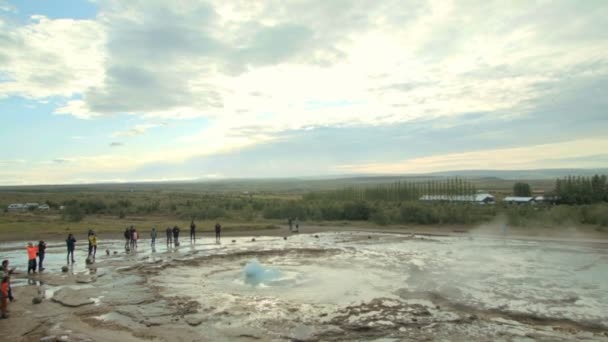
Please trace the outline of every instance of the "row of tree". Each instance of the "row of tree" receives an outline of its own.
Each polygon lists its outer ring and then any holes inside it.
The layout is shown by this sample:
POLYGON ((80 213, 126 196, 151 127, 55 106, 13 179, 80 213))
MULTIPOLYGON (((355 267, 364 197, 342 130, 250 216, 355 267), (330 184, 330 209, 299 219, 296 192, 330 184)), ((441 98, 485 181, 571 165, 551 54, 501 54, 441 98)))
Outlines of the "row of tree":
POLYGON ((608 202, 608 185, 606 175, 595 175, 591 177, 571 176, 563 178, 558 178, 556 181, 555 188, 553 192, 558 199, 559 203, 568 204, 587 204, 603 202, 608 202))
POLYGON ((469 182, 460 178, 449 178, 442 180, 432 180, 424 182, 412 182, 402 181, 389 184, 378 185, 373 187, 349 187, 336 190, 320 192, 312 192, 304 195, 304 199, 310 201, 317 201, 321 200, 330 201, 396 201, 396 202, 417 200, 424 195, 473 195, 477 192, 475 186, 469 182))

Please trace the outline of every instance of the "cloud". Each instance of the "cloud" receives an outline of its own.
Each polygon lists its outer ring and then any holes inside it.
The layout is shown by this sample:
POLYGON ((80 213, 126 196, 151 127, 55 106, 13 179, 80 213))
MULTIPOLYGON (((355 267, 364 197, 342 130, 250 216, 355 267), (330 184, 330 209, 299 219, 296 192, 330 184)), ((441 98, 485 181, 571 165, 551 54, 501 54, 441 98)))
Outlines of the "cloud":
POLYGON ((123 131, 119 131, 112 133, 112 137, 133 137, 143 135, 149 129, 161 126, 166 126, 166 123, 147 123, 143 124, 137 125, 129 129, 123 131))
POLYGON ((25 25, 20 26, 0 16, 0 74, 6 75, 9 80, 5 82, 0 82, 0 98, 14 95, 43 100, 46 98, 56 96, 69 97, 83 92, 83 90, 101 82, 103 75, 102 61, 105 56, 103 52, 104 32, 98 23, 92 20, 50 19, 43 16, 33 16, 30 22, 25 25))
POLYGON ((124 143, 120 142, 112 142, 108 145, 111 147, 117 147, 124 146, 124 143))
POLYGON ((132 167, 162 162, 165 157, 170 163, 267 148, 289 144, 314 148, 317 156, 332 150, 324 165, 381 165, 387 160, 411 160, 429 155, 446 155, 460 151, 497 150, 529 144, 540 145, 581 139, 585 131, 590 139, 606 128, 604 92, 608 78, 608 31, 604 22, 608 14, 608 5, 601 2, 572 3, 567 1, 507 3, 496 1, 451 2, 386 0, 366 2, 312 0, 292 2, 211 1, 112 0, 100 2, 97 18, 83 20, 57 19, 35 16, 24 22, 13 20, 10 13, 0 17, 0 100, 16 96, 58 104, 53 113, 102 122, 132 120, 103 133, 118 140, 144 135, 160 121, 202 118, 206 124, 175 131, 163 151, 126 151, 136 145, 111 150, 117 159, 137 155, 132 167), (351 142, 365 159, 357 158, 341 140, 351 142), (402 155, 388 141, 407 146, 402 155))
POLYGON ((52 160, 53 163, 60 164, 68 163, 71 161, 68 159, 61 158, 57 158, 52 160))
MULTIPOLYGON (((524 107, 529 101, 558 93, 564 83, 587 72, 575 68, 583 64, 605 61, 605 32, 599 29, 608 6, 590 5, 574 9, 587 20, 576 21, 566 20, 574 8, 569 3, 505 5, 499 2, 457 3, 387 0, 371 3, 353 3, 349 1, 315 1, 291 3, 260 2, 256 4, 190 1, 186 0, 170 5, 163 1, 109 1, 100 3, 100 15, 94 20, 54 20, 38 17, 26 25, 13 29, 7 37, 9 51, 19 51, 26 59, 11 53, 6 69, 15 81, 4 84, 0 94, 20 94, 38 98, 55 95, 68 96, 79 95, 54 111, 58 114, 68 114, 85 119, 124 113, 167 119, 206 117, 224 126, 237 127, 241 121, 272 125, 284 130, 331 125, 392 123, 478 111, 494 111, 524 107), (354 104, 341 110, 306 107, 311 101, 322 103, 344 102, 354 104), (31 56, 45 56, 44 66, 50 62, 61 67, 43 69, 31 56), (32 37, 55 36, 54 44, 32 37), (546 40, 547 35, 556 40, 560 35, 565 38, 557 44, 546 40), (20 60, 33 61, 24 66, 16 63, 20 60), (539 19, 534 13, 547 13, 539 19)), ((600 62, 592 71, 598 76, 608 74, 608 68, 600 62)))
POLYGON ((579 167, 583 168, 604 167, 608 152, 608 139, 598 138, 600 139, 584 139, 566 142, 513 148, 489 149, 471 152, 442 154, 410 159, 397 162, 393 162, 347 165, 342 165, 337 168, 345 172, 368 173, 394 173, 399 174, 429 172, 440 170, 495 169, 519 169, 572 167, 572 160, 576 160, 579 167))

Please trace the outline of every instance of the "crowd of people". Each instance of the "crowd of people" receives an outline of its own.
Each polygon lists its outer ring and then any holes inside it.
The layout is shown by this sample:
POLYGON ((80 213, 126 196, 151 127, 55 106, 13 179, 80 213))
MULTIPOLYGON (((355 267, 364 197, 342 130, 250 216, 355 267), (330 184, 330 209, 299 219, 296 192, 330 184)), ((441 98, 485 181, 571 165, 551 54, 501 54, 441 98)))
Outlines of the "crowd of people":
MULTIPOLYGON (((7 318, 7 307, 9 301, 15 301, 10 284, 10 279, 16 268, 9 268, 9 260, 3 260, 1 269, 2 273, 0 288, 0 318, 7 318)), ((45 242, 41 240, 38 244, 28 243, 26 248, 28 259, 28 275, 46 270, 43 266, 47 246, 45 242)), ((125 249, 127 252, 137 250, 138 246, 139 234, 134 225, 126 228, 124 232, 125 244, 125 249)), ((89 229, 87 238, 88 242, 88 252, 87 263, 93 263, 96 256, 98 241, 96 233, 89 229)), ((168 248, 172 246, 179 247, 179 237, 180 229, 177 225, 172 228, 166 227, 166 242, 168 248)), ((66 260, 68 265, 75 262, 74 254, 77 241, 72 233, 66 238, 67 256, 66 260)), ((193 219, 190 225, 190 241, 192 244, 196 243, 196 226, 193 219)), ((214 226, 216 243, 220 243, 221 235, 221 226, 219 222, 214 226)), ((154 248, 156 243, 157 233, 156 227, 151 229, 150 233, 151 247, 154 248)))

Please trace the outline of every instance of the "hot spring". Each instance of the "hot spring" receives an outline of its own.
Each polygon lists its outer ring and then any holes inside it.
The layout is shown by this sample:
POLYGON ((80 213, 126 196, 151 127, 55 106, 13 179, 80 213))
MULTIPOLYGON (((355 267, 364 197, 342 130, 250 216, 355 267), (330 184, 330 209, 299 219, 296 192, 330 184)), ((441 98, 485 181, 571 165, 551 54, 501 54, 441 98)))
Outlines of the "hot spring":
POLYGON ((607 329, 608 295, 608 255, 605 248, 544 242, 475 238, 433 238, 387 234, 380 234, 328 233, 317 239, 305 234, 285 240, 277 238, 265 238, 253 243, 242 240, 225 248, 175 261, 148 281, 159 286, 162 297, 185 297, 200 304, 207 313, 205 329, 215 329, 221 335, 221 329, 243 329, 268 338, 322 339, 397 338, 440 338, 474 340, 528 338, 555 340, 569 340, 574 336, 564 331, 581 331, 594 338, 605 338, 601 333, 607 329))

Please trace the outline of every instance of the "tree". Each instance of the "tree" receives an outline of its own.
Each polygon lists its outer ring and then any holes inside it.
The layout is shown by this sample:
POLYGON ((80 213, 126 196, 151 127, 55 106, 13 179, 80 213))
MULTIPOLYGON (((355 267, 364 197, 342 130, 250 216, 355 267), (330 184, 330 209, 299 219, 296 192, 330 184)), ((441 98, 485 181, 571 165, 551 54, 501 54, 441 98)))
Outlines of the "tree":
POLYGON ((78 222, 82 220, 85 216, 85 213, 83 209, 77 204, 74 204, 66 206, 62 214, 62 219, 66 221, 74 222, 78 222))
POLYGON ((529 183, 518 182, 514 184, 513 191, 514 196, 519 196, 526 197, 531 196, 531 189, 529 183))

